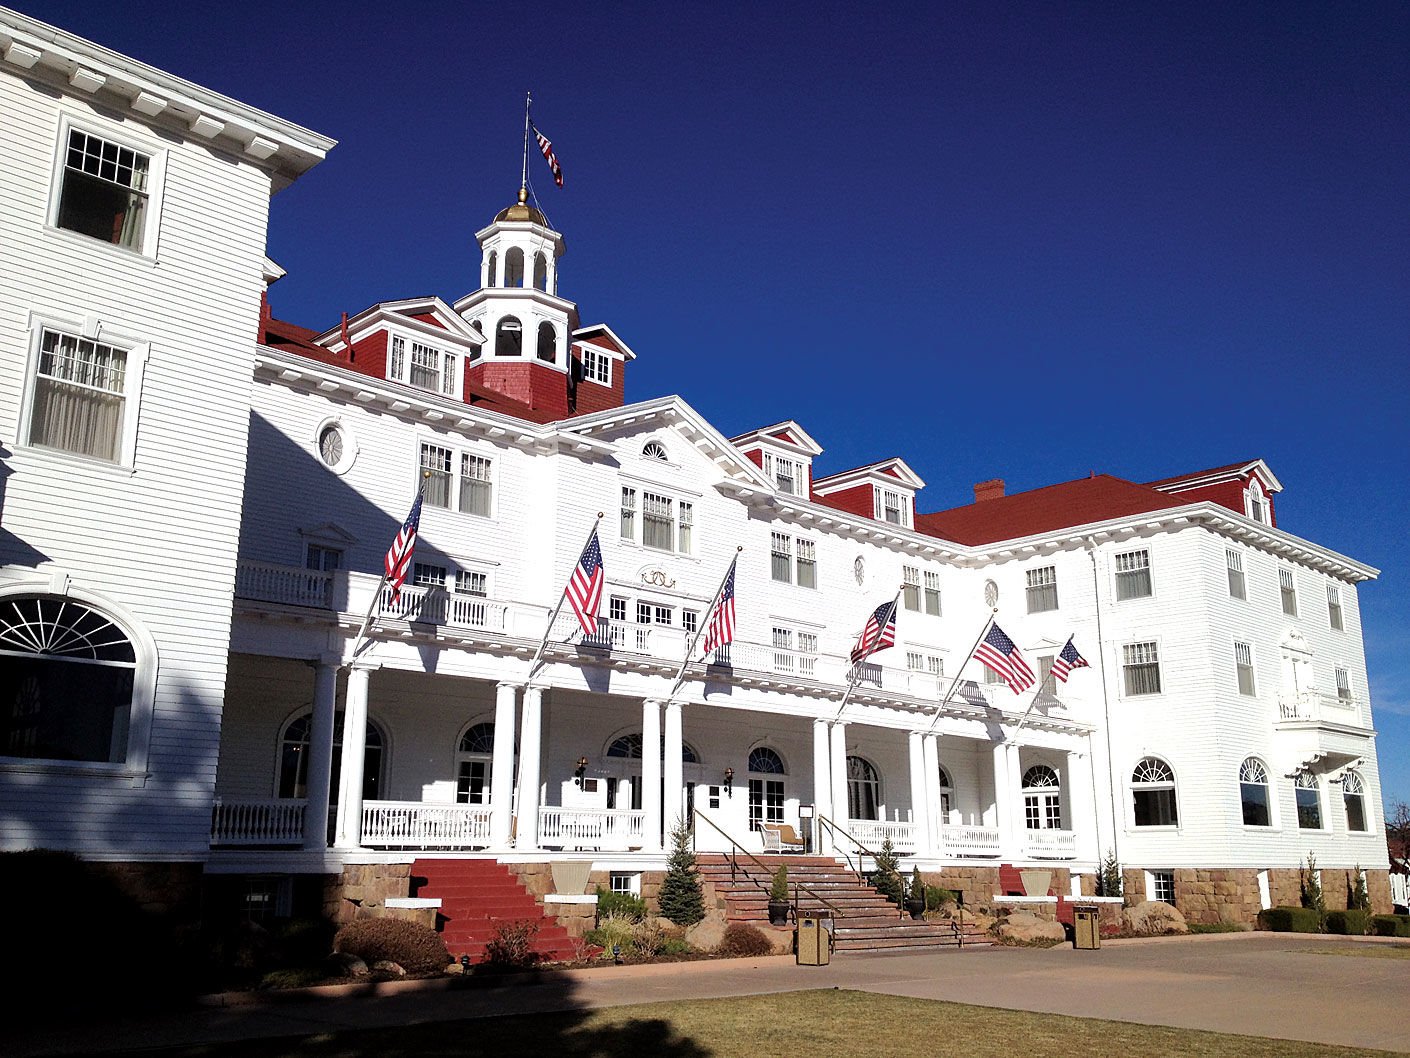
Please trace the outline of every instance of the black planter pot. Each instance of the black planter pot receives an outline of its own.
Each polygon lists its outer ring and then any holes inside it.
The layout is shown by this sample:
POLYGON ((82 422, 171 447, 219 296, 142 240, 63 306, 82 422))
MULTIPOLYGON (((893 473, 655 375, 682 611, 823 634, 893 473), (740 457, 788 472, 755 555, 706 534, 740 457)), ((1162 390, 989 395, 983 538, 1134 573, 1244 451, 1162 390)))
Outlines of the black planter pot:
POLYGON ((787 923, 790 906, 789 902, 775 902, 771 900, 768 905, 769 921, 771 925, 778 926, 786 925, 787 923))
POLYGON ((924 915, 925 908, 925 904, 924 900, 913 900, 907 899, 904 906, 913 920, 922 920, 924 915))

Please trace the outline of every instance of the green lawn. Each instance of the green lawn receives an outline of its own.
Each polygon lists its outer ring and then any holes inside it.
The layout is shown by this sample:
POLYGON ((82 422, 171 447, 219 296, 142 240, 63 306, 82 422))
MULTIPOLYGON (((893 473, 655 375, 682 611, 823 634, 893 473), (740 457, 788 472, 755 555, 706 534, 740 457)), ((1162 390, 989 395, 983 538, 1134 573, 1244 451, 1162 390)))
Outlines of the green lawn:
POLYGON ((471 1055, 570 1058, 628 1055, 650 1058, 704 1058, 708 1056, 755 1058, 932 1058, 953 1055, 969 1058, 1040 1058, 1105 1058, 1180 1056, 1295 1058, 1316 1055, 1379 1055, 1383 1052, 997 1009, 840 990, 823 990, 741 998, 648 1004, 591 1011, 513 1016, 141 1053, 153 1056, 203 1058, 433 1058, 471 1055))

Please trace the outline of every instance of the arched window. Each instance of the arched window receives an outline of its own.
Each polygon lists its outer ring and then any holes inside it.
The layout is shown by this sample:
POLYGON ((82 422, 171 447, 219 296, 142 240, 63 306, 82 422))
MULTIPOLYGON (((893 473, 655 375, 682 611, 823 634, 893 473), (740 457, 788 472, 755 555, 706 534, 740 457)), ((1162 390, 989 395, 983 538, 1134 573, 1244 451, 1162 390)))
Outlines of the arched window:
POLYGON ((1271 810, 1267 769, 1257 757, 1248 757, 1240 764, 1239 777, 1243 824, 1247 826, 1271 826, 1271 810))
POLYGON ((950 776, 944 766, 939 766, 939 802, 940 820, 942 824, 948 822, 952 806, 953 784, 950 776))
POLYGON ((1035 830, 1044 829, 1061 829, 1061 790, 1057 773, 1048 765, 1034 765, 1024 772, 1022 780, 1026 828, 1035 830))
MULTIPOLYGON (((607 749, 606 756, 618 758, 638 759, 642 757, 643 738, 640 732, 621 736, 614 740, 607 749)), ((698 753, 688 743, 682 742, 682 763, 699 763, 698 753)))
POLYGON ((138 656, 132 640, 114 622, 94 608, 67 597, 30 595, 0 599, 0 688, 0 751, 3 756, 57 760, 123 763, 129 760, 129 734, 133 728, 138 656))
POLYGON ((1368 831, 1363 782, 1356 771, 1347 771, 1342 780, 1343 798, 1347 821, 1348 831, 1363 832, 1368 831))
POLYGON ((1305 770, 1298 773, 1294 779, 1295 796, 1299 829, 1322 829, 1320 794, 1320 786, 1316 776, 1305 770))
MULTIPOLYGON (((483 344, 477 344, 472 346, 468 354, 467 359, 471 361, 479 359, 483 352, 483 344)), ((483 336, 483 323, 479 320, 474 320, 469 323, 471 328, 483 336)))
POLYGON ((848 819, 874 820, 878 819, 878 807, 880 803, 880 789, 878 773, 870 762, 860 756, 848 756, 846 760, 848 783, 848 819))
POLYGON ((548 273, 548 266, 547 259, 544 253, 540 252, 534 256, 534 269, 533 284, 538 290, 547 291, 548 273))
POLYGON ((512 288, 522 287, 524 283, 524 254, 522 249, 518 247, 512 247, 505 253, 505 287, 512 288))
POLYGON ((644 458, 665 462, 669 461, 668 453, 664 446, 658 441, 649 441, 643 446, 642 453, 644 458))
POLYGON ((492 288, 496 286, 498 257, 497 251, 491 251, 488 261, 487 276, 487 287, 492 288))
POLYGON ((523 341, 522 326, 519 320, 512 316, 506 316, 499 321, 496 332, 495 347, 495 355, 503 357, 517 357, 522 355, 522 345, 523 341))
POLYGON ((456 800, 460 803, 486 805, 490 803, 492 764, 495 725, 491 722, 481 722, 468 727, 460 739, 457 751, 457 781, 456 800))
POLYGON ((758 830, 763 823, 781 824, 784 818, 785 782, 782 777, 786 774, 784 763, 777 751, 765 746, 759 746, 750 751, 747 766, 749 772, 754 774, 748 780, 749 793, 748 814, 750 830, 758 830), (779 778, 752 777, 754 776, 776 776, 779 778))
MULTIPOLYGON (((307 796, 307 778, 312 720, 312 714, 310 710, 291 720, 287 725, 281 739, 281 754, 277 796, 281 798, 303 798, 307 796)), ((363 800, 376 800, 380 791, 384 756, 384 740, 380 729, 369 719, 366 730, 363 783, 363 800)), ((343 712, 339 711, 335 714, 332 771, 333 796, 336 800, 341 763, 343 712)))
POLYGON ((556 361, 557 351, 557 336, 556 331, 552 324, 547 322, 541 322, 538 327, 537 338, 537 358, 541 361, 552 363, 556 361))
POLYGON ((1252 479, 1246 494, 1248 501, 1247 515, 1255 521, 1267 524, 1271 521, 1265 491, 1258 480, 1252 479))
POLYGON ((1155 757, 1147 757, 1140 760, 1133 772, 1131 780, 1134 806, 1134 821, 1136 826, 1176 826, 1178 821, 1174 773, 1167 763, 1155 757))

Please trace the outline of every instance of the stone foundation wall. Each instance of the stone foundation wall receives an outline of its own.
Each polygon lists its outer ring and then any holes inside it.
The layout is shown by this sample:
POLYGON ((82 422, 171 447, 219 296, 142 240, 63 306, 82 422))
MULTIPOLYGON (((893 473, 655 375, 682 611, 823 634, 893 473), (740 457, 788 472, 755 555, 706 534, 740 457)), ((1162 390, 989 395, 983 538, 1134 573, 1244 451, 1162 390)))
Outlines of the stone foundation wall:
POLYGON ((411 864, 398 864, 364 864, 346 865, 341 875, 330 876, 324 890, 324 916, 340 926, 360 918, 377 917, 401 917, 424 922, 424 912, 421 916, 404 914, 405 909, 387 909, 384 901, 390 897, 406 897, 410 895, 411 864))
POLYGON ((1253 869, 1220 869, 1184 868, 1174 870, 1176 907, 1190 924, 1245 924, 1254 922, 1261 907, 1257 871, 1253 869))
POLYGON ((115 887, 135 900, 142 911, 178 926, 192 925, 200 921, 203 867, 195 863, 157 863, 149 862, 103 863, 90 861, 86 866, 95 876, 106 877, 115 887))
POLYGON ((990 906, 999 890, 999 872, 997 867, 958 867, 945 867, 938 871, 922 872, 922 877, 925 884, 937 886, 962 893, 964 898, 964 906, 968 909, 990 906))

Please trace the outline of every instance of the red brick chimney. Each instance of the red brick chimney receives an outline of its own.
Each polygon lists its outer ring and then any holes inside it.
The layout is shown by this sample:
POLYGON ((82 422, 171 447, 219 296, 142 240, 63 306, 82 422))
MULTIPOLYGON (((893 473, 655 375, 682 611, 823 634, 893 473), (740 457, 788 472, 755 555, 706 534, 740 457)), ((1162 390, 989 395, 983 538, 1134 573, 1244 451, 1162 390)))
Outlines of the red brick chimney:
POLYGON ((1003 479, 993 479, 978 483, 973 486, 976 503, 1001 498, 1005 495, 1005 483, 1003 479))

